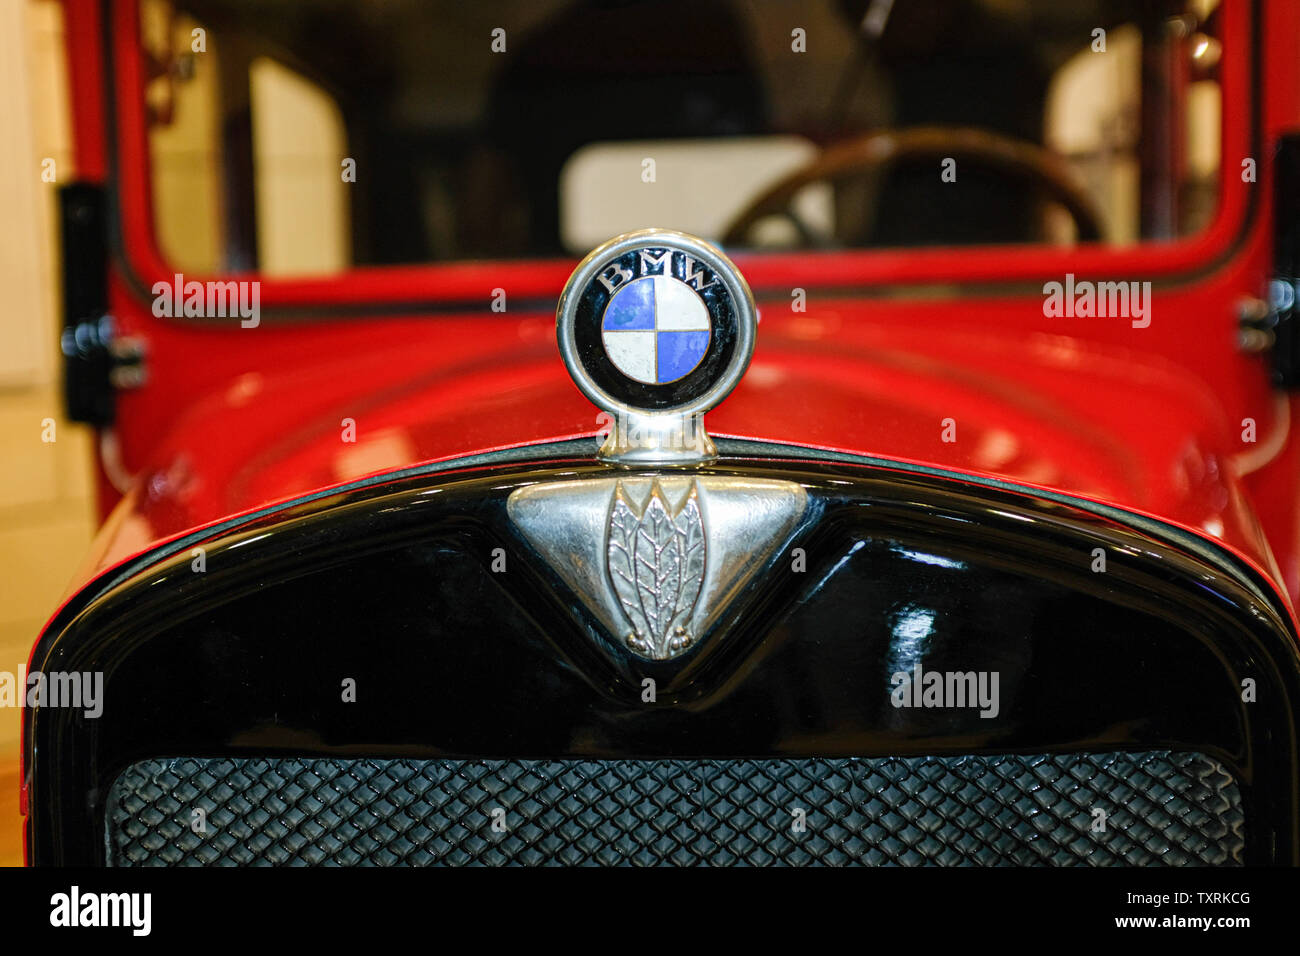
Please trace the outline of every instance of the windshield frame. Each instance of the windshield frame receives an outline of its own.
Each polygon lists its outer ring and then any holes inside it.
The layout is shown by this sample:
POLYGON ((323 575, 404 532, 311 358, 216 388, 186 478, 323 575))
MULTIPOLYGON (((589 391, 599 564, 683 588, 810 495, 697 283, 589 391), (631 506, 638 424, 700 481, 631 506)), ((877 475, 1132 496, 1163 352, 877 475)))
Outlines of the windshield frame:
MULTIPOLYGON (((1222 117, 1217 210, 1209 226, 1194 235, 1171 240, 1145 240, 1122 248, 1093 243, 1065 247, 1038 244, 774 252, 735 250, 733 257, 760 298, 788 300, 791 287, 827 289, 849 296, 952 297, 992 285, 999 294, 1040 284, 1069 272, 1168 282, 1189 281, 1218 267, 1240 246, 1254 220, 1262 184, 1242 182, 1240 160, 1260 156, 1261 72, 1260 11, 1256 0, 1225 0, 1222 9, 1222 117)), ((114 197, 113 242, 127 287, 145 302, 155 281, 170 282, 177 272, 158 247, 154 230, 145 95, 146 74, 137 0, 103 0, 104 58, 70 56, 74 95, 79 101, 75 121, 77 166, 84 178, 102 168, 114 197), (83 95, 92 84, 103 89, 104 120, 97 124, 83 95)), ((198 280, 257 280, 266 318, 365 312, 462 311, 485 308, 496 288, 508 289, 513 308, 552 307, 577 258, 550 258, 418 263, 394 266, 353 266, 337 274, 299 278, 269 277, 255 271, 187 276, 198 280)), ((69 0, 70 46, 83 50, 100 31, 78 13, 98 8, 99 0, 69 0)), ((212 322, 178 317, 169 321, 212 322)))

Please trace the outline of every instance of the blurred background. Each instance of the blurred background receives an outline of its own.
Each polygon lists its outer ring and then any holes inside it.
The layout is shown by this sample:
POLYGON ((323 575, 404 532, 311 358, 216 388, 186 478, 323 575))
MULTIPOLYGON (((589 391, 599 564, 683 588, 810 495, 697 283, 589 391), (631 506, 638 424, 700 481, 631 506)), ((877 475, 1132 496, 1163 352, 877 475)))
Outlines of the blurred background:
MULTIPOLYGON (((61 5, 53 0, 0 0, 0 189, 0 284, 7 296, 0 313, 0 489, 0 672, 25 673, 28 655, 40 629, 54 610, 89 546, 95 527, 92 486, 92 436, 87 428, 64 421, 60 393, 57 227, 57 187, 75 176, 70 141, 61 5), (50 159, 56 182, 41 180, 50 159)), ((21 710, 0 707, 0 865, 21 865, 18 747, 21 710)))

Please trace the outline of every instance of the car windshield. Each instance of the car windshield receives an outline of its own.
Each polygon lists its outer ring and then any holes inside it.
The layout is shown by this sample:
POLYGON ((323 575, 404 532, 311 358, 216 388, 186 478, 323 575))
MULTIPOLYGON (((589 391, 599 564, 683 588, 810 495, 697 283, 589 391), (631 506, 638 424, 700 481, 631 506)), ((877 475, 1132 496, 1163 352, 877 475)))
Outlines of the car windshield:
POLYGON ((509 0, 469 3, 452 0, 175 0, 141 0, 154 225, 158 246, 178 268, 212 271, 253 268, 270 275, 325 275, 364 265, 577 255, 621 231, 653 225, 680 229, 741 249, 838 249, 1015 243, 1122 243, 1177 238, 1205 227, 1217 208, 1220 155, 1220 98, 1216 0, 924 0, 509 0))

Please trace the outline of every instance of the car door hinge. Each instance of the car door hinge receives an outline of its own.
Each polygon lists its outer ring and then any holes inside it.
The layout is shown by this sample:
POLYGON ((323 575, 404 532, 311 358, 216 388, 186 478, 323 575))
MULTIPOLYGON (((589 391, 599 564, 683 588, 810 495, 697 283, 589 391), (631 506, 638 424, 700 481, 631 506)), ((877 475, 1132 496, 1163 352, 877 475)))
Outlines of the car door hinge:
POLYGON ((113 317, 108 312, 108 253, 105 188, 98 184, 73 183, 60 190, 63 257, 63 326, 60 343, 64 366, 64 395, 67 418, 104 428, 115 422, 115 389, 138 387, 145 381, 144 344, 140 339, 117 336, 113 317))
POLYGON ((1300 387, 1300 235, 1300 134, 1290 134, 1279 138, 1274 165, 1274 250, 1272 275, 1269 285, 1266 314, 1249 323, 1243 314, 1243 332, 1249 334, 1251 329, 1272 333, 1273 378, 1277 385, 1288 388, 1300 387))

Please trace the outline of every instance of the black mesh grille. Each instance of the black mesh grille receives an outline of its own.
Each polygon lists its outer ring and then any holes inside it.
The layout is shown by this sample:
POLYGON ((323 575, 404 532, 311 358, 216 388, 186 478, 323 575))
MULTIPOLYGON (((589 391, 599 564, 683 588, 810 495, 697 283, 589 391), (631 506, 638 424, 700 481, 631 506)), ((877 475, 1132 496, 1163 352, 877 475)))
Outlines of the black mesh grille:
POLYGON ((109 795, 106 838, 109 862, 115 865, 730 864, 1233 865, 1243 862, 1243 818, 1238 787, 1222 765, 1200 754, 1154 753, 841 759, 601 760, 150 759, 131 766, 120 775, 109 795), (1104 831, 1097 829, 1096 810, 1106 814, 1104 831))

